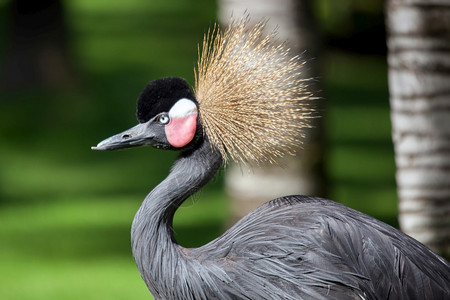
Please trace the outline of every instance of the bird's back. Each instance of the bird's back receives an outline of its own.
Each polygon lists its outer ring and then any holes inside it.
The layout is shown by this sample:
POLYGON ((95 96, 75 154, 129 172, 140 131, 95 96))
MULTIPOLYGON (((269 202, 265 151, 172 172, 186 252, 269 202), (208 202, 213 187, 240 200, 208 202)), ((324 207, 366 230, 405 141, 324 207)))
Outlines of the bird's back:
POLYGON ((373 218, 329 200, 302 196, 289 196, 270 201, 255 210, 240 221, 219 238, 200 248, 188 250, 188 256, 195 257, 210 273, 204 283, 223 287, 210 293, 221 299, 419 299, 448 299, 450 292, 450 268, 449 264, 417 241, 395 229, 373 218), (212 283, 219 280, 222 284, 212 283))

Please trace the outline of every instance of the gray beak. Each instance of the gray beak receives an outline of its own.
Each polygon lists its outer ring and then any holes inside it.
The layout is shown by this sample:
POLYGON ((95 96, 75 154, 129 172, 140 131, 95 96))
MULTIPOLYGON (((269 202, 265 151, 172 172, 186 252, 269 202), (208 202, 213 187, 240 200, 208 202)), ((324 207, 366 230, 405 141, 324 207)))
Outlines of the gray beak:
POLYGON ((123 132, 110 137, 102 141, 96 146, 91 147, 92 150, 113 150, 127 148, 135 147, 143 145, 151 145, 154 137, 154 133, 149 128, 149 122, 145 123, 141 123, 123 132))

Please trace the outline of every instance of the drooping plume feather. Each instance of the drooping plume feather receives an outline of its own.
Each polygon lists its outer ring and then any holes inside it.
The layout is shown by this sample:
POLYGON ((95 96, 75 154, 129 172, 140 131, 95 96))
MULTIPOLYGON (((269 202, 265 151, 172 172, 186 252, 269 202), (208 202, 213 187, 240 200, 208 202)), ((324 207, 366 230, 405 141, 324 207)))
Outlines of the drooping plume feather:
POLYGON ((195 81, 195 93, 199 106, 199 116, 205 131, 213 145, 219 150, 227 162, 227 152, 233 160, 240 163, 273 163, 286 154, 293 154, 302 144, 304 128, 310 126, 308 121, 311 117, 311 107, 309 103, 312 95, 306 88, 306 80, 300 76, 304 64, 297 55, 292 57, 285 44, 275 42, 275 31, 267 35, 262 34, 266 23, 260 23, 247 30, 248 19, 244 19, 232 24, 223 31, 217 25, 205 35, 199 58, 195 81))

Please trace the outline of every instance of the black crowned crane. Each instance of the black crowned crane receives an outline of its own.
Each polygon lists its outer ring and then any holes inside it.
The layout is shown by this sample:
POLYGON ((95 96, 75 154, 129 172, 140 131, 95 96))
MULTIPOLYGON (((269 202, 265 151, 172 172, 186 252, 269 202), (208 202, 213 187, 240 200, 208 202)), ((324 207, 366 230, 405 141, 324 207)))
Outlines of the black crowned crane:
POLYGON ((450 299, 450 267, 448 263, 419 242, 397 230, 369 216, 329 200, 304 196, 287 196, 270 201, 250 213, 218 238, 199 248, 184 248, 175 242, 172 223, 175 212, 180 205, 209 181, 228 158, 241 163, 276 163, 278 158, 294 152, 302 142, 302 134, 312 116, 311 96, 307 89, 307 82, 299 77, 303 64, 298 57, 290 57, 285 45, 273 42, 273 34, 263 35, 264 24, 259 24, 248 30, 244 29, 248 22, 244 20, 234 24, 223 32, 217 27, 205 37, 196 74, 194 93, 184 79, 173 77, 159 79, 148 83, 137 102, 138 125, 99 143, 94 150, 110 150, 146 145, 162 149, 179 150, 180 154, 167 178, 152 190, 144 200, 132 224, 132 250, 141 275, 154 297, 158 299, 430 299, 450 299))

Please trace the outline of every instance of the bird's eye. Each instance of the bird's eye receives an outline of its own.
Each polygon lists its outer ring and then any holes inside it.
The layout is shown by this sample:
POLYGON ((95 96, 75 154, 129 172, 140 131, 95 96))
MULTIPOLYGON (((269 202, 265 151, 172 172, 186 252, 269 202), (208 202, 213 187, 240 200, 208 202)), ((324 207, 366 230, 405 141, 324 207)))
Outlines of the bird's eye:
POLYGON ((157 119, 157 121, 161 124, 165 124, 169 123, 170 118, 169 118, 168 114, 164 113, 160 115, 157 119))

